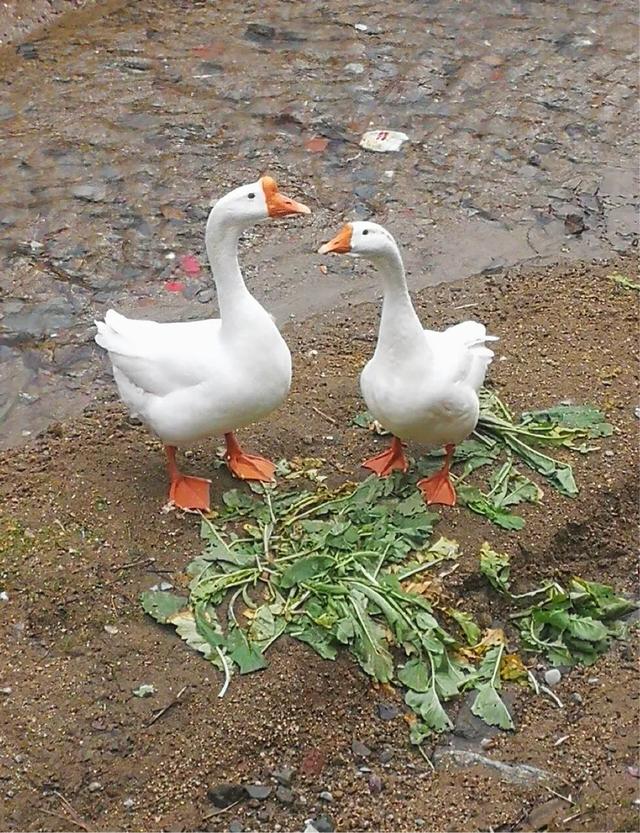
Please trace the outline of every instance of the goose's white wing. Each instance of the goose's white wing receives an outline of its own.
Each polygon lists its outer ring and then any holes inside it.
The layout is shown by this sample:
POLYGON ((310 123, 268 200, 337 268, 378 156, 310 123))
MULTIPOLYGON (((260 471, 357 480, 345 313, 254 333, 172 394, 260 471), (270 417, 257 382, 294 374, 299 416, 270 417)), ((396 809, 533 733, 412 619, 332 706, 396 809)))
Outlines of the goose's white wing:
POLYGON ((145 393, 163 397, 180 389, 200 384, 210 376, 213 356, 220 329, 220 319, 212 319, 189 322, 159 323, 153 321, 129 319, 110 309, 105 316, 104 322, 96 321, 98 332, 94 340, 109 353, 115 373, 125 378, 131 385, 145 393))
POLYGON ((488 367, 494 356, 494 352, 487 346, 487 342, 497 341, 498 337, 487 334, 485 325, 475 321, 464 321, 441 332, 425 330, 427 340, 435 358, 434 365, 439 378, 453 384, 460 382, 470 385, 476 392, 481 387, 488 367))

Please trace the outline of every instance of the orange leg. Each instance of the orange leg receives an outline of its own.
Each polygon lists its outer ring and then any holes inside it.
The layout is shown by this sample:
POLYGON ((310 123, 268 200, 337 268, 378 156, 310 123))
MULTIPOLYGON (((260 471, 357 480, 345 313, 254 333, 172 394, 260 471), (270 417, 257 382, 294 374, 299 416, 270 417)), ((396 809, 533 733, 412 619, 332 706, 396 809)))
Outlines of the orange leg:
POLYGON ((275 465, 266 458, 247 454, 241 449, 234 434, 230 432, 225 434, 226 448, 226 459, 229 470, 239 479, 270 482, 274 479, 275 465))
POLYGON ((183 475, 178 468, 176 461, 176 447, 166 445, 165 450, 167 457, 167 467, 170 480, 169 501, 179 508, 189 510, 209 511, 210 507, 209 485, 211 481, 207 479, 183 475))
POLYGON ((399 470, 405 473, 408 469, 408 462, 405 456, 402 443, 398 438, 394 437, 392 442, 390 448, 367 460, 362 463, 362 467, 369 469, 381 477, 389 476, 395 470, 399 470))
POLYGON ((422 492, 426 505, 439 504, 450 506, 455 506, 456 502, 456 494, 449 477, 451 461, 456 446, 452 444, 445 445, 446 455, 443 466, 439 471, 427 478, 423 478, 416 484, 422 492))

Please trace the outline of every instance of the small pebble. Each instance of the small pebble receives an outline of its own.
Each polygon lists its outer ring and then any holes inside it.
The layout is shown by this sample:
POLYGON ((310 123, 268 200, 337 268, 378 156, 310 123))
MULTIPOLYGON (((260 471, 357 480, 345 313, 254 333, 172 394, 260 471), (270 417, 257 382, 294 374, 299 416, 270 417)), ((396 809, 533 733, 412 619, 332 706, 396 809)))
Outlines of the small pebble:
POLYGON ((355 756, 366 758, 371 754, 371 749, 359 740, 354 740, 352 743, 352 751, 355 756))
POLYGON ((425 822, 424 819, 420 818, 416 818, 413 823, 417 826, 415 827, 420 827, 424 826, 425 822))
POLYGON ((582 705, 584 701, 582 696, 577 692, 573 692, 570 696, 570 698, 575 704, 582 705))
POLYGON ((385 764, 391 761, 394 755, 393 750, 389 749, 384 749, 380 754, 379 758, 380 758, 381 763, 385 764))
POLYGON ((251 799, 263 800, 269 797, 273 788, 267 785, 262 785, 252 784, 250 785, 245 785, 245 790, 251 799))
POLYGON ((331 792, 325 790, 319 793, 319 798, 324 801, 327 802, 333 802, 334 798, 331 792))
POLYGON ((598 683, 599 683, 600 680, 599 677, 590 677, 587 682, 590 684, 594 685, 598 683))
POLYGON ((611 458, 615 456, 614 452, 610 450, 606 450, 604 453, 604 456, 611 458))
POLYGON ((276 797, 281 803, 285 804, 289 804, 293 803, 294 797, 292 790, 287 787, 280 785, 276 790, 276 797))
POLYGON ((370 775, 368 783, 369 785, 369 789, 372 795, 379 795, 383 788, 382 779, 376 774, 374 773, 370 775))
POLYGON ((382 702, 377 705, 378 716, 383 720, 387 721, 395 719, 400 713, 400 709, 393 703, 382 702))
POLYGON ((333 833, 335 826, 332 819, 326 815, 321 815, 313 819, 309 820, 308 824, 311 824, 318 833, 333 833))
POLYGON ((127 809, 131 809, 135 806, 135 802, 132 798, 128 798, 123 801, 123 806, 127 809))
POLYGON ((545 672, 544 676, 547 684, 552 687, 557 685, 561 681, 562 675, 560 671, 556 668, 551 668, 545 672))
POLYGON ((101 783, 97 781, 92 781, 88 786, 88 790, 91 792, 95 792, 99 791, 103 788, 102 787, 101 783))
POLYGON ((234 819, 229 824, 228 829, 229 833, 242 833, 244 827, 241 821, 234 819))
POLYGON ((281 784, 285 786, 289 786, 292 781, 294 773, 293 769, 289 767, 284 767, 280 770, 272 771, 272 776, 281 784))

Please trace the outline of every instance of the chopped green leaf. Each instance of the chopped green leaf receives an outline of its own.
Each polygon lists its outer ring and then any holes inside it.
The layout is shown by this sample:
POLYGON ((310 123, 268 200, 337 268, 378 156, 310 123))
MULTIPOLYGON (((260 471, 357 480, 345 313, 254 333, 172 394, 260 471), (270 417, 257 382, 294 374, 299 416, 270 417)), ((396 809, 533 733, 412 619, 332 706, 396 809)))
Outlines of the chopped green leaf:
POLYGON ((485 575, 493 587, 500 592, 508 593, 510 584, 510 561, 508 555, 496 552, 490 548, 489 544, 485 542, 482 546, 480 552, 480 572, 485 575))
POLYGON ((164 591, 153 591, 149 590, 142 593, 140 597, 141 603, 144 611, 158 622, 165 625, 177 612, 187 607, 189 602, 188 598, 164 591))
POLYGON ((412 690, 408 690, 405 696, 405 702, 410 708, 422 717, 427 726, 437 732, 442 732, 452 728, 452 724, 442 705, 434 688, 430 687, 426 692, 417 692, 412 690))
POLYGON ((282 588, 287 589, 315 578, 327 571, 334 561, 330 556, 313 555, 301 558, 291 564, 282 574, 279 583, 282 588))
POLYGON ((494 686, 487 682, 479 686, 477 690, 477 695, 471 707, 471 711, 490 725, 498 726, 503 729, 515 729, 513 721, 507 708, 494 686))
POLYGON ((267 664, 263 654, 254 646, 250 645, 245 634, 240 628, 237 627, 230 630, 227 640, 226 646, 230 657, 239 667, 241 674, 247 674, 265 668, 267 664))
POLYGON ((470 614, 457 609, 449 608, 447 612, 459 625, 465 636, 469 645, 474 645, 479 642, 481 635, 481 629, 470 614))

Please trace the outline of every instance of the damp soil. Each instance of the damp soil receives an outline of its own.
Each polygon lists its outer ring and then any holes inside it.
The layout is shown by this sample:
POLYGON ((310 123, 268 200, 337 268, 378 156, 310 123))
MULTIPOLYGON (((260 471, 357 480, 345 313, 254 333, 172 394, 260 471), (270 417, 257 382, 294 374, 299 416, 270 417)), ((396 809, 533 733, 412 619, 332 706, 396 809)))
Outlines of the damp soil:
MULTIPOLYGON (((143 615, 138 593, 163 580, 184 587, 186 565, 200 549, 196 517, 163 510, 166 486, 160 447, 141 427, 132 423, 105 383, 101 397, 76 418, 55 425, 24 448, 2 452, 0 463, 1 582, 9 600, 0 601, 1 661, 0 828, 8 830, 301 830, 306 819, 327 814, 337 830, 638 830, 638 682, 636 645, 620 644, 591 668, 567 672, 554 690, 562 705, 517 687, 510 690, 517 731, 500 734, 478 751, 505 762, 530 764, 553 772, 551 784, 510 785, 482 767, 432 769, 411 746, 403 717, 382 721, 377 706, 391 695, 374 687, 346 654, 329 663, 299 643, 282 638, 269 650, 267 670, 233 680, 224 699, 217 698, 222 676, 176 637, 143 615), (207 797, 208 788, 224 783, 269 783, 275 789, 267 800, 244 800, 221 813, 207 797), (293 768, 292 795, 276 790, 272 772, 293 768), (144 682, 156 686, 155 696, 139 700, 131 691, 144 682), (354 739, 370 748, 366 761, 353 755, 354 739), (174 704, 152 724, 159 709, 174 704), (327 790, 334 801, 319 798, 327 790)), ((477 551, 484 540, 511 554, 516 585, 524 590, 543 577, 581 577, 612 583, 618 591, 637 595, 637 405, 637 293, 614 283, 611 274, 638 275, 637 259, 523 270, 430 288, 417 295, 417 307, 426 325, 441 326, 474 316, 501 337, 489 383, 516 412, 568 400, 600 406, 617 430, 597 451, 573 460, 581 494, 573 501, 546 489, 542 506, 525 508, 526 527, 508 534, 462 508, 442 508, 436 532, 457 538, 463 551, 460 568, 447 579, 447 592, 488 625, 496 622, 497 601, 478 578, 477 551)), ((248 448, 276 457, 323 457, 326 471, 336 480, 360 478, 358 461, 379 449, 384 440, 352 426, 351 417, 361 409, 356 376, 373 349, 378 316, 378 293, 372 292, 371 303, 350 305, 283 328, 294 355, 294 384, 287 406, 269 420, 241 433, 248 448)), ((214 503, 234 482, 216 463, 214 442, 189 450, 185 464, 189 471, 211 477, 214 503)), ((335 277, 349 278, 336 258, 329 263, 335 277)), ((438 744, 456 744, 457 738, 447 735, 438 744)))

